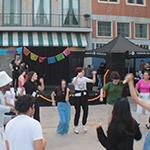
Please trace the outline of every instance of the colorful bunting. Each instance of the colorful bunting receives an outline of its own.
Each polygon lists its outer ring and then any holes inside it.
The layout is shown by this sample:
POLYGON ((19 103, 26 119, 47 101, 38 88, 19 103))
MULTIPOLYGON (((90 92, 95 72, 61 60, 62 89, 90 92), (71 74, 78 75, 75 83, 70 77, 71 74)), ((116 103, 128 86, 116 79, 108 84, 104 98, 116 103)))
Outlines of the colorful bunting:
POLYGON ((25 47, 24 46, 23 52, 25 56, 28 56, 30 53, 30 51, 25 47))
POLYGON ((66 58, 65 57, 63 54, 63 53, 59 53, 61 54, 56 55, 56 60, 58 61, 60 61, 66 58))
POLYGON ((70 52, 68 48, 64 50, 63 53, 66 57, 71 54, 70 53, 70 52))
POLYGON ((36 61, 38 59, 38 55, 35 54, 31 52, 30 55, 30 59, 34 61, 36 61))
POLYGON ((47 57, 43 57, 39 56, 39 63, 44 63, 44 62, 46 58, 47 57))
POLYGON ((29 56, 30 53, 30 59, 33 61, 38 61, 40 63, 44 63, 46 60, 48 64, 52 64, 58 62, 56 61, 60 61, 64 59, 70 55, 70 52, 68 48, 65 49, 62 53, 58 54, 55 56, 49 57, 45 57, 39 56, 36 54, 32 52, 28 49, 26 47, 22 48, 23 47, 19 47, 13 50, 4 49, 0 49, 0 55, 11 55, 9 54, 13 55, 17 53, 16 52, 21 55, 22 54, 26 55, 24 56, 29 56))
POLYGON ((48 64, 52 64, 57 62, 56 61, 55 57, 48 57, 48 64))
POLYGON ((18 47, 20 48, 16 48, 16 50, 18 54, 22 54, 22 47, 18 47))

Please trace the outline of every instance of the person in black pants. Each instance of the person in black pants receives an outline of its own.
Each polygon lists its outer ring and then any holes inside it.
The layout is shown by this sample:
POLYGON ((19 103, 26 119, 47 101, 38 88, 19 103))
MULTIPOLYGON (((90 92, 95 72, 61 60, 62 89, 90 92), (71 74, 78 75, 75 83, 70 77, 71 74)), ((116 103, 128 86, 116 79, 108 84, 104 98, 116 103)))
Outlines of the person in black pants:
POLYGON ((12 60, 10 64, 10 69, 11 67, 12 73, 13 83, 12 83, 15 90, 17 89, 18 85, 19 72, 20 68, 21 61, 20 56, 19 54, 16 54, 14 59, 12 60))
MULTIPOLYGON (((31 96, 36 97, 37 95, 38 90, 40 92, 42 92, 43 91, 45 86, 44 87, 44 82, 43 78, 40 78, 38 83, 38 76, 36 72, 32 71, 28 73, 28 79, 24 85, 25 90, 26 94, 33 95, 31 96)), ((38 120, 39 122, 40 120, 40 114, 39 107, 39 103, 38 99, 36 99, 35 104, 35 110, 34 119, 38 120)))
POLYGON ((74 133, 79 134, 79 129, 78 127, 80 115, 81 109, 82 106, 83 112, 83 116, 82 123, 84 132, 87 132, 86 123, 87 123, 88 113, 88 96, 87 87, 87 83, 93 83, 93 85, 96 81, 96 72, 94 71, 92 72, 93 76, 93 79, 90 79, 84 76, 84 72, 83 68, 79 67, 76 70, 77 76, 73 78, 73 84, 75 88, 75 103, 74 105, 75 109, 74 126, 75 126, 74 133))
POLYGON ((101 125, 97 128, 97 136, 101 144, 108 150, 133 150, 133 147, 134 139, 136 140, 140 140, 142 136, 141 132, 140 131, 139 126, 135 119, 132 117, 130 109, 130 106, 127 98, 120 98, 115 104, 112 113, 112 118, 108 128, 107 135, 107 137, 105 134, 101 125))

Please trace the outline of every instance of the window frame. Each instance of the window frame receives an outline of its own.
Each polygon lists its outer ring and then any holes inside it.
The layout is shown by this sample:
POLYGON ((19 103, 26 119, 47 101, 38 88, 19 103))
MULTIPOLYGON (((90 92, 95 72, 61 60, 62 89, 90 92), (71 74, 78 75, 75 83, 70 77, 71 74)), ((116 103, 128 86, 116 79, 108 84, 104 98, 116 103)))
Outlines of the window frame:
POLYGON ((2 25, 5 26, 20 26, 22 23, 22 14, 21 16, 22 12, 22 0, 20 0, 20 13, 18 13, 20 17, 20 20, 18 24, 15 24, 14 22, 14 16, 12 17, 11 15, 15 14, 14 13, 14 7, 13 9, 14 5, 14 0, 10 0, 10 13, 7 14, 10 14, 10 22, 9 24, 5 23, 4 22, 4 16, 5 18, 4 13, 5 15, 4 10, 4 1, 6 0, 2 0, 2 25))
POLYGON ((131 38, 132 33, 131 22, 119 21, 117 21, 116 24, 116 36, 118 36, 118 23, 128 23, 129 25, 129 37, 125 37, 127 38, 131 38))
POLYGON ((112 38, 113 36, 113 21, 109 20, 111 21, 101 20, 97 20, 96 23, 96 37, 101 38, 112 38), (98 22, 110 22, 111 24, 111 35, 109 36, 102 36, 98 35, 98 22))
MULTIPOLYGON (((144 4, 131 3, 128 2, 128 0, 126 0, 126 5, 133 6, 137 6, 146 7, 146 3, 147 4, 146 0, 144 0, 144 4)), ((136 1, 137 1, 138 0, 136 0, 136 1)))
POLYGON ((117 2, 111 2, 110 0, 104 1, 98 0, 98 3, 109 4, 120 4, 120 0, 117 0, 117 2))
MULTIPOLYGON (((49 7, 50 9, 49 16, 50 14, 49 19, 49 23, 47 25, 43 24, 39 24, 35 23, 34 18, 34 4, 35 0, 32 0, 32 25, 35 26, 40 26, 38 27, 42 26, 46 27, 51 26, 52 16, 51 17, 52 8, 51 10, 52 6, 52 0, 48 0, 50 1, 50 6, 49 7)), ((42 1, 43 1, 44 0, 42 0, 42 1)))
POLYGON ((146 23, 135 22, 134 25, 134 35, 135 39, 149 39, 149 25, 146 23), (136 24, 142 24, 147 26, 147 37, 136 37, 136 24))
MULTIPOLYGON (((80 26, 80 0, 78 0, 78 21, 77 19, 78 23, 77 25, 73 24, 64 24, 64 7, 63 9, 64 0, 61 0, 62 16, 62 26, 68 26, 75 27, 80 26)), ((69 7, 70 5, 73 9, 72 5, 73 7, 72 1, 69 0, 69 7)))

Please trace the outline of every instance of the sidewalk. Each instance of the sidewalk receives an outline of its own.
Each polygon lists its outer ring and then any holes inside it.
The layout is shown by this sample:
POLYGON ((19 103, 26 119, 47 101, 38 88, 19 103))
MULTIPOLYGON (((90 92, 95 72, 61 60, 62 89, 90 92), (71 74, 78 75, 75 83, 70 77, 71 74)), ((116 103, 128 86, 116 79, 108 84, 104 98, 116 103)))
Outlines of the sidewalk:
MULTIPOLYGON (((100 123, 107 130, 108 118, 106 115, 108 110, 105 110, 105 105, 98 105, 96 106, 90 106, 89 112, 88 127, 89 132, 85 134, 81 132, 79 135, 75 135, 73 132, 73 118, 74 110, 72 106, 72 114, 70 131, 68 135, 62 136, 56 135, 56 130, 58 121, 58 117, 56 107, 42 107, 41 110, 41 123, 43 128, 44 134, 44 136, 47 140, 48 141, 47 146, 47 150, 104 150, 104 149, 98 141, 96 135, 96 126, 100 123)), ((142 140, 138 142, 135 142, 135 150, 142 150, 142 148, 145 136, 147 131, 144 126, 145 125, 144 116, 143 118, 141 128, 143 136, 142 140)), ((134 109, 134 106, 132 106, 132 109, 134 109)), ((133 114, 134 115, 135 115, 134 111, 133 114)))

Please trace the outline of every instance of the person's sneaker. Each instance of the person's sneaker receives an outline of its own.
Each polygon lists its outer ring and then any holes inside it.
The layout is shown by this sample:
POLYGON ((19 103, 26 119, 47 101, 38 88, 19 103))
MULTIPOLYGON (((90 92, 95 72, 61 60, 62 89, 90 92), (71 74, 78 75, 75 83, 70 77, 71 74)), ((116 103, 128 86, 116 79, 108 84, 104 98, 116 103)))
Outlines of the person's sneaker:
POLYGON ((87 133, 88 129, 87 130, 86 126, 83 126, 83 129, 84 133, 87 133))
POLYGON ((74 128, 74 133, 77 134, 79 134, 79 128, 77 127, 74 128))

